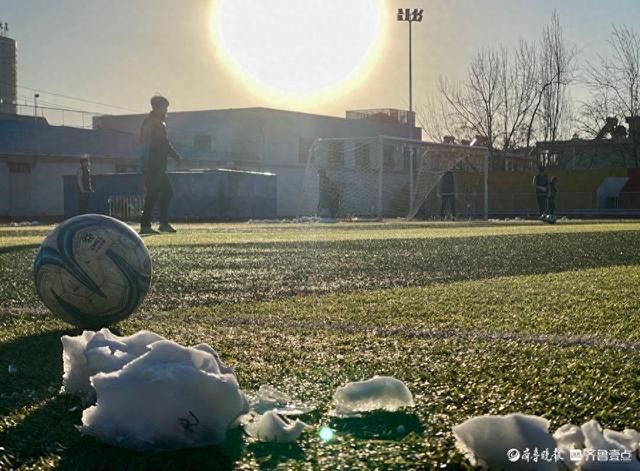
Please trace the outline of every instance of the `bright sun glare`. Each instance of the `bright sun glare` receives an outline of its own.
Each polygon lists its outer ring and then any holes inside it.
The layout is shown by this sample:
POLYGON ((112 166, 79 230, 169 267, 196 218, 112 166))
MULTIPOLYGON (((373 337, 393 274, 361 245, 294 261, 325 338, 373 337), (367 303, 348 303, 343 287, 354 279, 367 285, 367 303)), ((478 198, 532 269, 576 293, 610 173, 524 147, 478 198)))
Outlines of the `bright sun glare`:
POLYGON ((233 70, 254 92, 300 99, 316 98, 328 93, 337 94, 359 84, 369 73, 384 37, 382 0, 218 0, 213 8, 214 42, 233 70))

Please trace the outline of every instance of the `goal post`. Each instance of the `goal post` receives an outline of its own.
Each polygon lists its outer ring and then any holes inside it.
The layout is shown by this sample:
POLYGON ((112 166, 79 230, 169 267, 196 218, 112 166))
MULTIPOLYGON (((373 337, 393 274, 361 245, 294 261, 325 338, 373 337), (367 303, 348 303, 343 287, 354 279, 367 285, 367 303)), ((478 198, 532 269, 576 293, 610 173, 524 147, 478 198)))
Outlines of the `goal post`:
POLYGON ((337 218, 372 218, 399 217, 407 219, 440 217, 445 209, 446 214, 465 218, 488 219, 488 187, 489 153, 487 148, 452 144, 442 144, 389 136, 376 136, 357 138, 320 138, 315 140, 310 148, 301 187, 298 215, 337 218))

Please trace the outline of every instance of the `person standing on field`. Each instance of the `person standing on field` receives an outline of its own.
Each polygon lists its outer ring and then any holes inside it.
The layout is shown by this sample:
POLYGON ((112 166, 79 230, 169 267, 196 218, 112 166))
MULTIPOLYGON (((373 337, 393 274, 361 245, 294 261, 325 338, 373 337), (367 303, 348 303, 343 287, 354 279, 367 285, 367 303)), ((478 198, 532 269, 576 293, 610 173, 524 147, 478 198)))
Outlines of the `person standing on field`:
POLYGON ((548 177, 545 172, 545 166, 538 166, 538 174, 534 176, 533 181, 533 185, 535 189, 536 198, 539 210, 539 219, 543 218, 546 211, 547 202, 549 191, 549 182, 548 177))
POLYGON ((142 124, 140 137, 142 146, 141 165, 141 172, 146 190, 143 213, 141 221, 141 234, 154 234, 159 233, 151 228, 151 219, 154 207, 158 201, 160 212, 160 223, 158 231, 173 233, 177 231, 168 223, 168 213, 170 201, 173 193, 170 181, 166 172, 167 166, 167 159, 169 155, 178 162, 184 160, 169 142, 165 123, 169 102, 164 96, 152 96, 150 101, 152 110, 142 124))
POLYGON ((87 214, 89 202, 90 195, 93 191, 91 180, 89 156, 83 155, 80 160, 80 167, 77 172, 77 183, 79 192, 78 209, 78 214, 87 214))
POLYGON ((455 220, 455 181, 453 171, 447 171, 442 176, 440 182, 440 189, 441 205, 440 218, 444 221, 446 207, 449 206, 452 221, 455 220))
POLYGON ((557 192, 557 188, 556 185, 558 178, 557 176, 553 176, 550 181, 547 202, 547 214, 554 215, 555 211, 555 200, 557 192))

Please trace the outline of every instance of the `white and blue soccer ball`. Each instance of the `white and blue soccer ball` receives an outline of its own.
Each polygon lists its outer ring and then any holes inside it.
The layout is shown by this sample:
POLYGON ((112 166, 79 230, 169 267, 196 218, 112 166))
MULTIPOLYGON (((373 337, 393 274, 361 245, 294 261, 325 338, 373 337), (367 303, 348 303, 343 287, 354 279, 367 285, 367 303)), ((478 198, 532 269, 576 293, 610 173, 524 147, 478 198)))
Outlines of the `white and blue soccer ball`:
POLYGON ((546 223, 553 224, 555 224, 557 219, 555 215, 551 214, 547 214, 544 219, 546 223))
POLYGON ((62 319, 81 328, 96 329, 111 325, 128 317, 141 303, 149 290, 151 279, 151 261, 148 251, 139 235, 129 226, 109 216, 92 214, 74 217, 57 226, 45 239, 36 257, 34 265, 34 277, 36 289, 43 302, 51 311, 62 319))

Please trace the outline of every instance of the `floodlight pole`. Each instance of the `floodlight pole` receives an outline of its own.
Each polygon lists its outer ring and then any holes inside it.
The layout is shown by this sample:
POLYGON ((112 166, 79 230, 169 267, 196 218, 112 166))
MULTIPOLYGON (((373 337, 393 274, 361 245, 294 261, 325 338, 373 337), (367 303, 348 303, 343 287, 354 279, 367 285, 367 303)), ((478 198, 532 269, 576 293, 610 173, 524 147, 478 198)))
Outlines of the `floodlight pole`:
POLYGON ((40 93, 35 93, 34 96, 34 117, 37 119, 38 114, 37 116, 38 105, 37 101, 40 95, 38 94, 40 93))
MULTIPOLYGON (((402 9, 401 8, 397 10, 397 21, 403 21, 408 22, 409 26, 409 114, 407 118, 408 130, 408 138, 413 140, 413 122, 412 118, 413 114, 412 97, 412 24, 414 21, 421 22, 423 18, 423 9, 414 9, 412 10, 408 8, 402 9)), ((414 203, 414 156, 411 148, 409 148, 409 211, 412 212, 414 203)))

